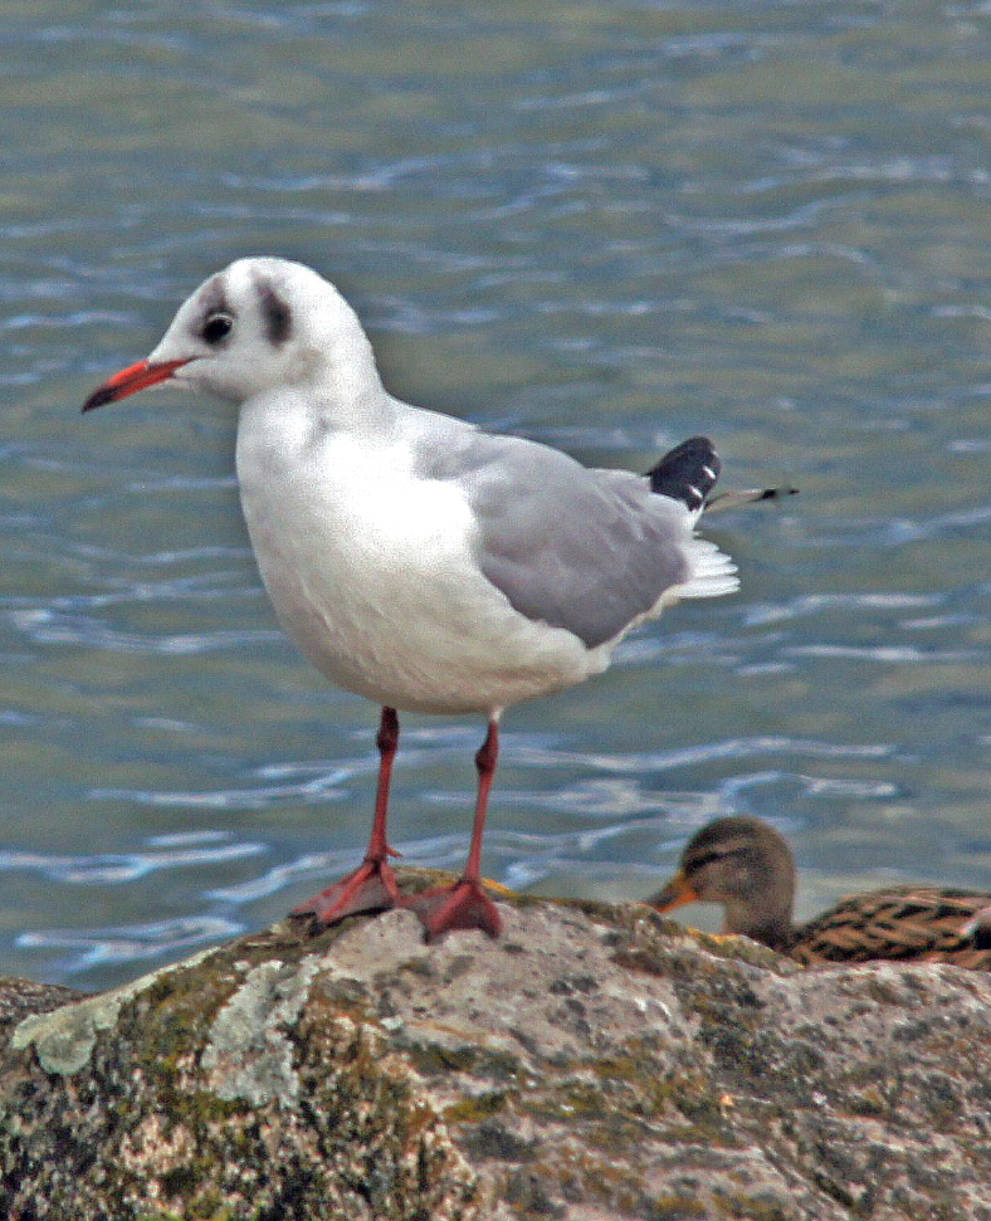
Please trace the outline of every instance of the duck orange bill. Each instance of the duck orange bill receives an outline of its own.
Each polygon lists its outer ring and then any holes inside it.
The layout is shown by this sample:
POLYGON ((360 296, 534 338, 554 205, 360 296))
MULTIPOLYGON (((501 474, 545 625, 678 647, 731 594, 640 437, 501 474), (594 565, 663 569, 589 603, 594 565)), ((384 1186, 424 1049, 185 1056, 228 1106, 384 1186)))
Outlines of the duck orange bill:
POLYGON ((662 889, 653 895, 646 902, 660 912, 666 912, 685 904, 698 900, 698 895, 691 885, 684 871, 680 869, 662 889))
POLYGON ((85 412, 130 395, 170 378, 178 368, 189 362, 187 358, 157 363, 142 360, 122 370, 111 377, 92 393, 83 405, 82 411, 85 412))

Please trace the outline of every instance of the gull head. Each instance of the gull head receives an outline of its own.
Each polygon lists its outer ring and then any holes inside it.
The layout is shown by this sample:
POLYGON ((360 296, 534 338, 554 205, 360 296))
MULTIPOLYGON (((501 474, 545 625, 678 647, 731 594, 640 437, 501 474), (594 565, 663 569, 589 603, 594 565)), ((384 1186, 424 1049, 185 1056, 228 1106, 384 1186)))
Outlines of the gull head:
POLYGON ((355 394, 380 385, 369 343, 355 313, 333 285, 304 264, 276 258, 241 258, 209 278, 182 304, 162 339, 148 357, 110 377, 87 399, 84 412, 152 386, 170 382, 239 404, 255 397, 294 386, 338 395, 355 394))

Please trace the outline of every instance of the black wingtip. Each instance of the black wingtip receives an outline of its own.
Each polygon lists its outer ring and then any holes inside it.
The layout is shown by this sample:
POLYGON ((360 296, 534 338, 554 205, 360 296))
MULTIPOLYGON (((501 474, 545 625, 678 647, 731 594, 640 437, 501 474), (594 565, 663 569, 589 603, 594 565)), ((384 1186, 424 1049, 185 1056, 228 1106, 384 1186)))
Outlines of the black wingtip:
POLYGON ((684 441, 664 455, 647 473, 652 491, 679 501, 693 512, 701 510, 717 481, 721 468, 721 462, 712 441, 704 436, 695 436, 684 441))
POLYGON ((794 495, 799 493, 799 489, 795 487, 784 485, 785 486, 768 488, 762 490, 759 496, 755 497, 755 500, 767 500, 780 499, 786 496, 794 495))
POLYGON ((763 501, 779 501, 788 496, 798 494, 799 489, 786 485, 762 489, 732 490, 718 494, 707 499, 704 506, 707 514, 763 501))

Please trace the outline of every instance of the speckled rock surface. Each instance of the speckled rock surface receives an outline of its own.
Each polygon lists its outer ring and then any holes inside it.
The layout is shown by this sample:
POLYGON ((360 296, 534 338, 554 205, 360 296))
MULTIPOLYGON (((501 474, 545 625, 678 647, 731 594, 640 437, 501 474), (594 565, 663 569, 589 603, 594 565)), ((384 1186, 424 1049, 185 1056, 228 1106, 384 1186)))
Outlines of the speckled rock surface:
POLYGON ((196 1218, 214 1221, 424 1221, 558 1218, 567 1221, 667 1221, 681 1218, 991 1220, 991 977, 942 965, 804 969, 742 939, 718 939, 688 932, 643 908, 529 900, 505 904, 505 935, 496 943, 469 932, 426 947, 409 911, 355 919, 316 937, 289 921, 104 995, 57 1007, 64 993, 24 984, 27 999, 0 1012, 0 1213, 11 1221, 196 1218))

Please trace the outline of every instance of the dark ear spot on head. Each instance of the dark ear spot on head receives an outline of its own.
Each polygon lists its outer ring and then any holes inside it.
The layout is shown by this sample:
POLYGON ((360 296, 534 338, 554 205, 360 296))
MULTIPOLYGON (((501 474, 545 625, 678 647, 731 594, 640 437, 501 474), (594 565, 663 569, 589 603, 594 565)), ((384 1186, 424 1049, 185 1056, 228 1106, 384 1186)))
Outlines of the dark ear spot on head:
POLYGON ((220 313, 234 315, 226 299, 224 278, 218 274, 210 279, 202 288, 200 298, 203 317, 208 317, 213 314, 220 313))
POLYGON ((292 315, 289 305, 274 289, 270 284, 263 282, 258 285, 262 314, 268 339, 273 346, 279 347, 289 338, 292 328, 292 315))

